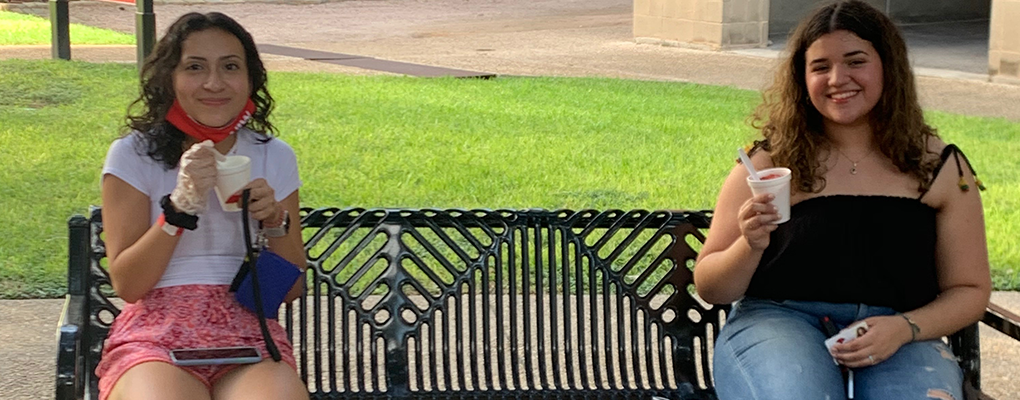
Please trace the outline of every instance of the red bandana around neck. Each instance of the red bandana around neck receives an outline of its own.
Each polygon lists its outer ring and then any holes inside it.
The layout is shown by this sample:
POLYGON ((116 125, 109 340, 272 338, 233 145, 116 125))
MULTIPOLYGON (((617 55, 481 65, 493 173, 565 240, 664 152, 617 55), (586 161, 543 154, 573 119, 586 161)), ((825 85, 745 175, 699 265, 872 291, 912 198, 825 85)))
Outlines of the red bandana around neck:
POLYGON ((200 142, 208 140, 218 143, 242 127, 251 117, 256 108, 252 100, 248 99, 247 103, 241 113, 229 123, 219 128, 204 125, 190 117, 183 109, 176 99, 167 114, 165 119, 186 134, 196 139, 200 142))

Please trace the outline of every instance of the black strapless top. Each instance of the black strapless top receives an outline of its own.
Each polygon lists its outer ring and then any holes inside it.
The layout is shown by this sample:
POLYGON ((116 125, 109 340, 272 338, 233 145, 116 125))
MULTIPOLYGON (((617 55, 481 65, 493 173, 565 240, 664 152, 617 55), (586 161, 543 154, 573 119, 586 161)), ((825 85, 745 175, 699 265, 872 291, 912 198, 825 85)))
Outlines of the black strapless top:
POLYGON ((800 300, 839 303, 861 303, 874 306, 886 306, 902 312, 918 308, 934 300, 939 292, 935 263, 936 235, 936 210, 916 199, 902 197, 835 195, 806 199, 791 208, 791 219, 771 234, 771 240, 746 292, 748 296, 779 300, 800 300))

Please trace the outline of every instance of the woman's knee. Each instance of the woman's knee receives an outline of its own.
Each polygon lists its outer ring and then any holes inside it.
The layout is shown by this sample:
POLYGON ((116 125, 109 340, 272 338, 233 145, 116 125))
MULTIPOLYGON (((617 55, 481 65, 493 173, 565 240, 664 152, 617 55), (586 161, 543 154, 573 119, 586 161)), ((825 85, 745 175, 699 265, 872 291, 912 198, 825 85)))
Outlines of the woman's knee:
POLYGON ((823 344, 825 335, 806 319, 794 313, 779 309, 766 308, 737 316, 735 323, 728 323, 721 333, 714 352, 714 371, 718 396, 727 399, 750 398, 769 399, 792 398, 823 398, 827 395, 838 399, 843 387, 840 372, 823 344))
POLYGON ((305 400, 309 399, 307 388, 294 369, 286 363, 269 360, 265 360, 259 363, 245 366, 230 371, 213 383, 213 398, 217 400, 235 400, 258 398, 305 400))
POLYGON ((841 373, 828 354, 823 351, 807 351, 802 341, 799 349, 792 345, 796 342, 780 340, 760 342, 754 349, 745 349, 739 354, 727 345, 715 348, 714 373, 717 393, 720 399, 791 399, 840 398, 843 388, 841 373))
POLYGON ((942 399, 963 400, 963 375, 955 356, 947 345, 939 340, 930 340, 911 343, 900 348, 891 358, 872 367, 860 369, 857 374, 861 382, 862 399, 898 398, 903 399, 942 399))
POLYGON ((179 368, 164 362, 145 362, 130 368, 115 383, 107 399, 112 400, 146 399, 161 400, 195 400, 211 399, 210 394, 207 386, 194 376, 179 368))

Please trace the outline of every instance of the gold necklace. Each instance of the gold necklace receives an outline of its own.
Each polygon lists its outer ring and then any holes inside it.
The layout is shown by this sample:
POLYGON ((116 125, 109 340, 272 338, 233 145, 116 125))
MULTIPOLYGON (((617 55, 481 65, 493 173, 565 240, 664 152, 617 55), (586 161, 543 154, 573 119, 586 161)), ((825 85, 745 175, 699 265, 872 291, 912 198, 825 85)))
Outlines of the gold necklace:
POLYGON ((853 175, 857 175, 857 166, 859 162, 864 160, 874 152, 874 147, 867 153, 856 161, 852 159, 848 156, 837 146, 833 146, 839 153, 845 157, 852 163, 852 167, 851 167, 849 172, 853 175))

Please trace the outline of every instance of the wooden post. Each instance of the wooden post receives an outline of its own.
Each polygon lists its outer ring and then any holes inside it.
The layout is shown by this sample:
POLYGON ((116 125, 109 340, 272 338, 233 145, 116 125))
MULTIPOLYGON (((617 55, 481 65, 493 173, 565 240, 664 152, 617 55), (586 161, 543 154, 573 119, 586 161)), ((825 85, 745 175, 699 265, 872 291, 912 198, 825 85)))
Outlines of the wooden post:
POLYGON ((69 29, 69 21, 68 0, 49 0, 49 10, 51 25, 51 51, 53 59, 71 60, 69 29))

